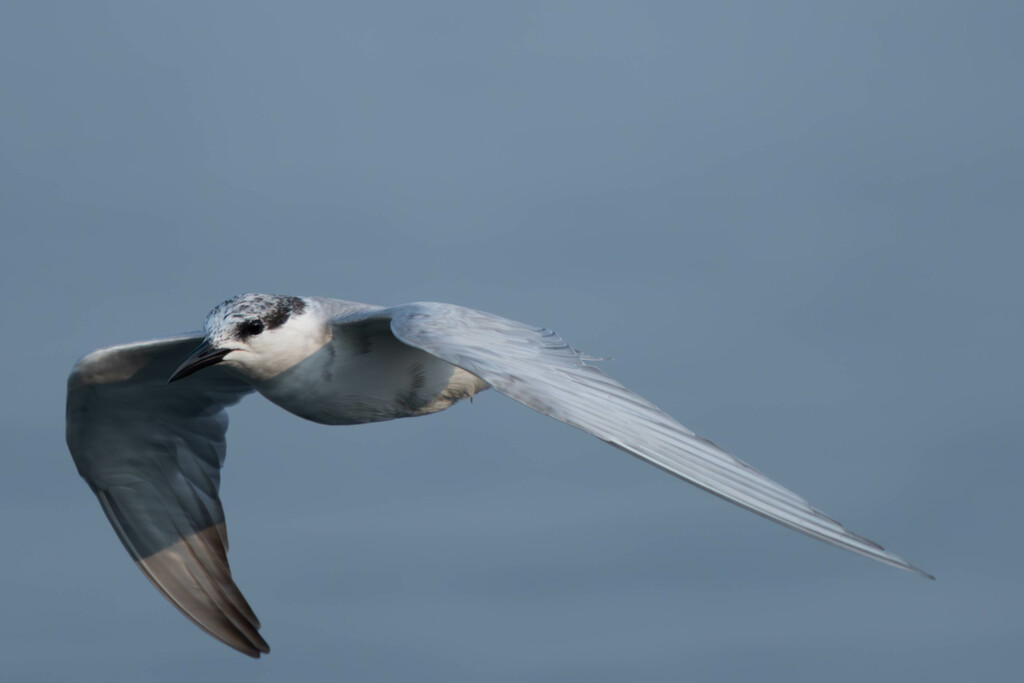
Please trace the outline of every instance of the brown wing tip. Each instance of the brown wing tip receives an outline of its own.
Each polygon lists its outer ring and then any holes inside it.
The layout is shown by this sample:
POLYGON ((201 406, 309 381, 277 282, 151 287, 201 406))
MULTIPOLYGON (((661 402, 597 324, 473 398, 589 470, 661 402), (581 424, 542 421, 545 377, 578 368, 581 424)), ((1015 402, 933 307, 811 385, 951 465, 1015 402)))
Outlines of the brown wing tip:
POLYGON ((270 647, 258 632, 259 622, 232 580, 223 550, 217 545, 221 536, 216 527, 210 527, 180 540, 172 545, 150 556, 137 560, 138 566, 158 590, 183 614, 203 630, 235 650, 254 658, 270 653, 270 647))
POLYGON ((270 648, 268 644, 261 638, 259 639, 259 643, 249 645, 244 647, 236 645, 218 637, 221 641, 244 654, 255 659, 259 659, 262 655, 269 654, 270 648))

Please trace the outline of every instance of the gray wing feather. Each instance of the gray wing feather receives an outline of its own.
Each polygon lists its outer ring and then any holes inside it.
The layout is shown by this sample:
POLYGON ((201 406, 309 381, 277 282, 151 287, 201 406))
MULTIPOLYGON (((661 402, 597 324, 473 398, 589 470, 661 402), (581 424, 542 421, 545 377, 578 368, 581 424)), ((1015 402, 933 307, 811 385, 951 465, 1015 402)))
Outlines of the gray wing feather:
POLYGON ((152 583, 193 622, 223 642, 253 657, 270 650, 258 631, 259 621, 232 579, 227 557, 228 544, 223 510, 218 496, 219 478, 226 451, 225 437, 228 421, 225 408, 237 402, 253 388, 221 367, 213 367, 169 385, 166 381, 179 362, 203 340, 201 334, 101 349, 80 360, 69 375, 67 403, 67 442, 78 470, 97 496, 103 510, 129 553, 152 583))
POLYGON ((630 391, 591 364, 554 332, 459 306, 434 303, 419 303, 385 309, 354 313, 336 320, 337 325, 374 318, 388 318, 396 338, 479 376, 498 391, 538 411, 587 432, 635 456, 716 495, 785 526, 840 547, 890 565, 932 577, 873 542, 851 532, 810 505, 807 501, 683 426, 648 401, 630 391))

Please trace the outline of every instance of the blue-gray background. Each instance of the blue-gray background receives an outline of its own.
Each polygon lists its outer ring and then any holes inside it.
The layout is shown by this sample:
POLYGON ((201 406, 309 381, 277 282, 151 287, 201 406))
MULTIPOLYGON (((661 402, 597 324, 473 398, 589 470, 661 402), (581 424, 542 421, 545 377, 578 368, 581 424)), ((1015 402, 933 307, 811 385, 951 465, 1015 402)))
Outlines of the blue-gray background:
POLYGON ((853 3, 448 3, 6 3, 0 38, 3 250, 2 537, 0 660, 5 680, 811 681, 1016 680, 1021 639, 1021 423, 1022 87, 1022 3, 857 2, 853 3), (201 633, 164 602, 132 564, 71 464, 63 443, 63 381, 74 359, 98 346, 196 329, 211 306, 243 290, 324 295, 382 304, 447 300, 553 328, 586 352, 615 357, 608 372, 846 523, 939 576, 935 583, 834 549, 757 518, 492 392, 435 417, 353 428, 313 426, 253 397, 234 411, 223 489, 236 577, 261 617, 274 653, 255 663, 201 633))

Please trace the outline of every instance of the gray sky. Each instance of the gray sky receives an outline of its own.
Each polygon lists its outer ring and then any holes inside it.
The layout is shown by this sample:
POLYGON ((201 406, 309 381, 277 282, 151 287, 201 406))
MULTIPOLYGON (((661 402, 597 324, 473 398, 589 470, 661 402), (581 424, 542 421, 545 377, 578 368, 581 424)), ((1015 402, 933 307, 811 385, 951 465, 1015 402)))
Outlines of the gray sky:
POLYGON ((0 439, 0 532, 5 542, 0 660, 11 681, 407 680, 412 681, 1016 681, 1022 607, 1021 304, 1024 6, 1015 2, 701 3, 429 3, 8 3, 0 31, 2 272, 6 323, 0 439), (71 462, 63 442, 64 380, 74 360, 95 347, 196 329, 213 304, 242 291, 323 295, 381 304, 447 300, 553 328, 579 349, 614 358, 609 373, 845 523, 938 576, 934 583, 826 546, 744 512, 492 392, 434 417, 342 429, 306 423, 254 397, 234 410, 223 489, 235 576, 261 618, 273 653, 254 663, 203 634, 168 606, 130 561, 71 462))

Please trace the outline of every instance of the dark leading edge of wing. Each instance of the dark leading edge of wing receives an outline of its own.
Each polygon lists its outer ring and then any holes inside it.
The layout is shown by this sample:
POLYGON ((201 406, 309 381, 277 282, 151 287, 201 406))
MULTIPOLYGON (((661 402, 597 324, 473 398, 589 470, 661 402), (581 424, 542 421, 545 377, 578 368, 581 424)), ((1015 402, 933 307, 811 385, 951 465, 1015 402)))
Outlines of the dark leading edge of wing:
POLYGON ((578 353, 554 333, 483 312, 447 304, 419 303, 340 316, 334 320, 339 334, 344 334, 346 326, 373 319, 388 319, 397 339, 475 374, 496 389, 531 408, 587 432, 627 452, 716 495, 785 526, 837 546, 899 568, 934 578, 873 542, 846 530, 842 525, 812 507, 807 501, 683 426, 649 402, 621 385, 597 368, 586 364, 578 353))
POLYGON ((104 511, 129 553, 152 583, 188 618, 219 640, 254 658, 270 649, 258 632, 260 623, 232 579, 227 557, 228 541, 218 490, 220 469, 225 459, 226 407, 237 402, 253 389, 218 366, 169 385, 166 381, 177 366, 203 339, 198 335, 107 348, 93 352, 77 363, 69 377, 67 403, 67 442, 79 472, 97 496, 104 511))

